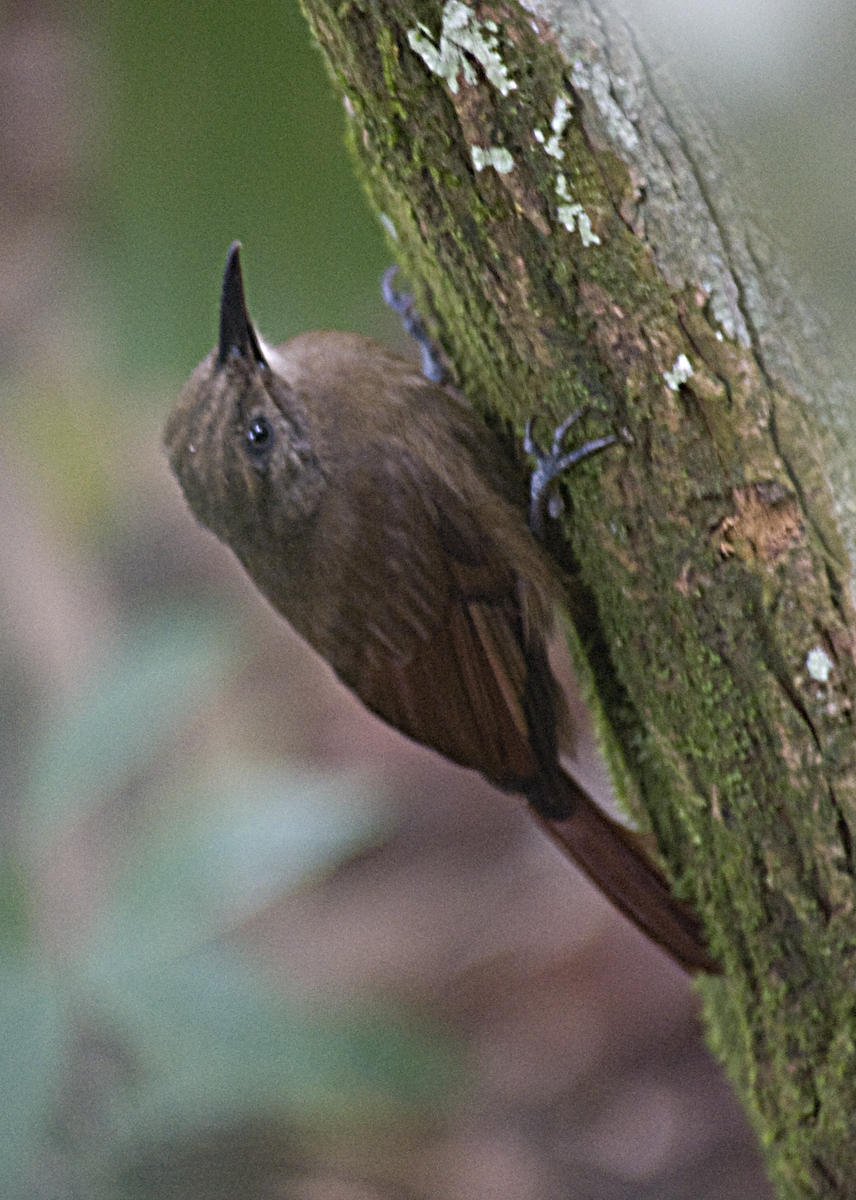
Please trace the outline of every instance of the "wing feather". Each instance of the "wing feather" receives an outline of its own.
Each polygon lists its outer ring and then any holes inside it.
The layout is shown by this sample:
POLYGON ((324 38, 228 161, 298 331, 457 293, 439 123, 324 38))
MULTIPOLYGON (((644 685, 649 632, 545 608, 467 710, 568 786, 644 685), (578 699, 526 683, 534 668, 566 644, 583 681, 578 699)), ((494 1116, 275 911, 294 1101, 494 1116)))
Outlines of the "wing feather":
POLYGON ((460 597, 449 607, 446 621, 406 659, 376 653, 366 658, 358 686, 359 694, 370 708, 414 739, 432 747, 459 764, 477 769, 499 785, 511 789, 523 789, 539 770, 529 742, 528 727, 514 679, 519 678, 522 653, 516 646, 511 664, 499 654, 502 641, 509 646, 509 638, 481 635, 497 624, 497 613, 484 613, 485 605, 471 605, 460 597), (426 694, 434 697, 434 703, 425 705, 426 694))
MULTIPOLYGON (((534 633, 527 612, 528 597, 516 573, 507 547, 487 528, 483 513, 474 513, 458 490, 398 447, 393 455, 369 454, 338 492, 330 497, 321 527, 328 542, 316 548, 312 560, 329 565, 331 606, 323 615, 328 627, 310 639, 367 706, 403 732, 465 766, 476 768, 501 787, 525 792, 536 776, 552 772, 555 765, 556 687, 548 667, 540 629, 534 633), (532 737, 533 722, 549 732, 546 740, 532 737)), ((528 546, 528 537, 521 516, 507 504, 501 516, 528 546)))

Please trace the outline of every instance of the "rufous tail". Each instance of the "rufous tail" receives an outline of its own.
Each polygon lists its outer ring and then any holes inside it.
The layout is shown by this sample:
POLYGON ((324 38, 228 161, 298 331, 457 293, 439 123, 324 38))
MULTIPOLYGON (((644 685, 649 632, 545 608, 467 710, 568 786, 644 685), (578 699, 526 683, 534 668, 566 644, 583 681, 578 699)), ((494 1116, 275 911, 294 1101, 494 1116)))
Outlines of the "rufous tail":
POLYGON ((545 818, 530 804, 530 811, 552 839, 628 919, 691 973, 702 972, 720 975, 722 968, 709 952, 701 921, 691 906, 673 896, 668 881, 648 856, 639 836, 608 817, 573 779, 562 773, 555 784, 563 793, 561 806, 572 813, 564 820, 545 818))

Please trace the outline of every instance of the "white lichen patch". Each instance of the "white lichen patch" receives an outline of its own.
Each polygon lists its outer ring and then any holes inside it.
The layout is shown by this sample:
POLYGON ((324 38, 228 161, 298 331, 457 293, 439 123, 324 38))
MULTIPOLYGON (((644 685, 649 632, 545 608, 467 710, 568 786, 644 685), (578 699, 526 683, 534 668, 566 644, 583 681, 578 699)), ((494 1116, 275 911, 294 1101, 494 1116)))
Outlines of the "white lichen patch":
POLYGON ((593 232, 590 219, 580 203, 573 202, 565 174, 560 172, 556 180, 556 195, 563 203, 558 206, 557 213, 558 220, 570 232, 578 230, 583 246, 599 245, 601 240, 598 235, 593 232))
POLYGON ((565 96, 561 94, 556 98, 551 123, 552 135, 548 138, 539 127, 532 131, 533 137, 544 149, 547 154, 560 161, 564 158, 564 152, 560 144, 571 118, 572 111, 570 100, 565 96))
POLYGON ((680 354, 677 358, 671 370, 663 373, 663 377, 670 390, 675 391, 693 375, 693 369, 691 364, 685 354, 680 354))
POLYGON ((500 174, 508 174, 515 166, 513 156, 506 149, 494 147, 483 148, 479 146, 470 147, 473 166, 478 173, 486 167, 491 166, 500 174))
POLYGON ((580 203, 572 203, 558 206, 557 216, 562 225, 570 232, 578 230, 582 244, 587 247, 600 244, 600 237, 593 232, 590 219, 580 203))
POLYGON ((561 149, 560 144, 571 118, 571 106, 567 97, 561 94, 556 98, 551 126, 552 135, 545 145, 545 152, 560 161, 564 156, 564 150, 561 149))
POLYGON ((806 656, 806 669, 810 677, 817 682, 826 683, 834 667, 833 661, 822 647, 816 646, 806 656))
POLYGON ((454 95, 458 92, 458 77, 461 73, 465 82, 473 86, 477 81, 477 76, 468 55, 480 64, 488 81, 504 96, 517 88, 517 83, 509 77, 507 69, 498 52, 497 25, 493 20, 480 21, 471 8, 460 0, 446 0, 443 11, 439 46, 435 45, 430 31, 421 21, 416 29, 408 30, 408 43, 433 73, 443 78, 454 95))

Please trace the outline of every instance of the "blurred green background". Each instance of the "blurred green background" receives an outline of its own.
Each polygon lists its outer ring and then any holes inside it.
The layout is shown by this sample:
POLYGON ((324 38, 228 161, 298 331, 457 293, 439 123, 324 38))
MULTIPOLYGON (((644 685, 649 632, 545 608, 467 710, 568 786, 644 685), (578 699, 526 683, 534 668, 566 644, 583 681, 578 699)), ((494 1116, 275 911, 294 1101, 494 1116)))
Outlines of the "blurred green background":
MULTIPOLYGON (((391 734, 361 710, 261 602, 224 549, 192 523, 162 460, 159 429, 183 381, 215 339, 220 273, 229 242, 241 238, 251 312, 273 342, 310 327, 341 327, 402 341, 377 289, 391 252, 353 177, 343 142, 344 117, 295 3, 68 5, 41 0, 0 7, 0 504, 0 1194, 12 1198, 288 1197, 321 1200, 589 1197, 761 1197, 768 1194, 748 1129, 701 1042, 688 983, 559 861, 514 803, 391 734)), ((842 341, 853 335, 854 16, 843 4, 679 6, 653 1, 633 8, 697 93, 719 98, 725 127, 754 153, 760 192, 826 298, 842 341)))
POLYGON ((173 382, 196 364, 200 347, 212 341, 216 280, 228 245, 235 237, 242 239, 256 322, 279 341, 306 328, 331 326, 376 332, 381 321, 376 282, 388 260, 378 224, 361 197, 343 149, 343 114, 297 4, 268 0, 239 11, 232 6, 191 2, 179 7, 157 0, 149 5, 122 4, 105 7, 93 32, 104 71, 101 80, 104 126, 92 245, 103 266, 101 299, 113 319, 122 360, 151 379, 153 347, 157 347, 162 371, 173 382))

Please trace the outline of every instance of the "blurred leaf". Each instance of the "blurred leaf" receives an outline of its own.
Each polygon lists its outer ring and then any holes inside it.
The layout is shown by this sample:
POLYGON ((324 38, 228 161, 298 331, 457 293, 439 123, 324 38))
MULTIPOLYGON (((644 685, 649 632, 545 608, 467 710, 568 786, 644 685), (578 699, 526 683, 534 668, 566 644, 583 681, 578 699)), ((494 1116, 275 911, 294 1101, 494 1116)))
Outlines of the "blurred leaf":
POLYGON ((33 1150, 44 1138, 45 1122, 56 1084, 64 1033, 64 1022, 55 987, 45 967, 28 956, 0 954, 0 1074, 3 1110, 0 1126, 0 1195, 11 1196, 15 1191, 14 1182, 29 1161, 33 1150))
POLYGON ((26 949, 29 938, 29 915, 31 896, 23 865, 12 856, 7 846, 0 854, 0 965, 2 965, 5 953, 20 953, 26 949))
POLYGON ((117 881, 117 889, 95 930, 87 965, 94 976, 116 975, 183 954, 248 916, 306 873, 330 864, 380 832, 382 814, 369 779, 354 775, 285 772, 279 764, 265 775, 248 767, 236 777, 222 781, 222 792, 201 806, 184 799, 169 806, 170 819, 161 818, 156 829, 137 842, 117 881))
POLYGON ((18 461, 26 464, 28 486, 37 497, 40 512, 52 532, 73 541, 88 536, 111 519, 116 494, 115 475, 118 456, 114 449, 128 438, 128 418, 117 409, 115 387, 107 384, 102 374, 71 369, 61 373, 35 372, 17 378, 5 411, 9 442, 14 446, 18 461))
POLYGON ((28 831, 37 845, 56 835, 61 827, 91 810, 128 782, 153 755, 174 737, 182 714, 193 711, 210 694, 234 663, 234 632, 222 615, 197 605, 159 612, 130 627, 122 644, 106 664, 93 673, 87 688, 54 717, 53 725, 39 741, 28 796, 28 831))
POLYGON ((131 987, 110 988, 106 981, 102 996, 135 1035, 143 1074, 131 1103, 116 1115, 126 1141, 143 1142, 190 1130, 266 1117, 293 1119, 316 1128, 342 1124, 363 1126, 412 1116, 439 1107, 459 1081, 459 1064, 451 1043, 389 1013, 352 1007, 321 1011, 283 997, 265 984, 251 969, 216 946, 165 965, 138 971, 131 987))
MULTIPOLYGON (((159 1139, 126 1148, 117 1172, 112 1173, 109 1200, 291 1200, 306 1193, 300 1182, 305 1179, 310 1158, 299 1134, 287 1121, 252 1120, 242 1123, 166 1134, 159 1139)), ((371 1200, 369 1193, 361 1193, 363 1200, 371 1200)))

